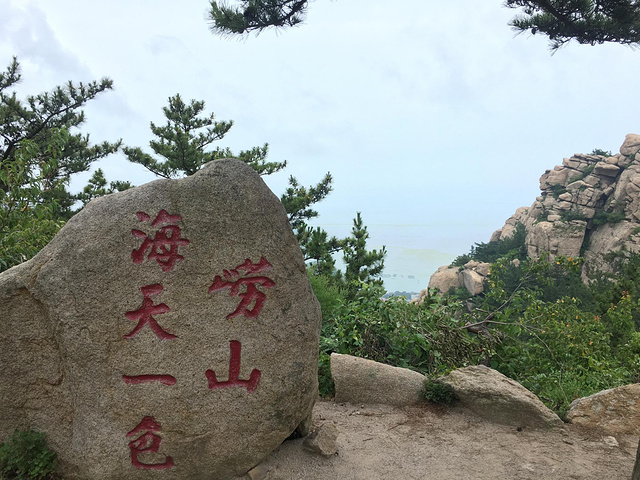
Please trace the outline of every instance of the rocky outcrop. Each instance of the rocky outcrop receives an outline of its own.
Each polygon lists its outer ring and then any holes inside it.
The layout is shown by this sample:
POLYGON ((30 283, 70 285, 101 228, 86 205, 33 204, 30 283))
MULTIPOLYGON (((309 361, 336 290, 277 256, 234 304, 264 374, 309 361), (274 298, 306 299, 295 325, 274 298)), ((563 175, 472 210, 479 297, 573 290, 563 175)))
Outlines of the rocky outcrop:
POLYGON ((567 418, 571 423, 599 428, 613 434, 627 434, 636 436, 640 435, 640 384, 631 384, 599 392, 593 395, 575 400, 571 403, 567 418))
POLYGON ((451 386, 462 405, 488 421, 495 423, 518 427, 543 428, 555 427, 563 425, 562 420, 542 403, 539 398, 517 382, 490 368, 483 366, 472 366, 455 370, 440 378, 442 382, 451 386))
MULTIPOLYGON (((559 255, 570 257, 584 257, 583 276, 585 282, 591 272, 599 271, 612 271, 612 264, 605 258, 608 253, 623 250, 640 253, 640 153, 640 135, 628 134, 618 153, 610 156, 577 154, 563 160, 562 164, 546 171, 540 178, 541 194, 530 207, 520 207, 505 223, 503 227, 492 234, 490 241, 499 241, 512 237, 518 224, 523 224, 526 231, 526 245, 528 256, 535 259, 547 252, 551 259, 559 255)), ((434 275, 429 285, 444 291, 439 285, 447 286, 455 281, 450 267, 441 267, 434 275), (443 282, 446 277, 450 283, 443 282)), ((477 282, 472 282, 468 273, 468 283, 463 282, 459 277, 455 279, 459 286, 463 285, 474 295, 477 282)))
POLYGON ((57 454, 64 479, 116 480, 157 476, 167 480, 230 479, 243 475, 279 446, 301 423, 306 426, 317 395, 318 344, 321 314, 307 278, 303 258, 281 203, 252 169, 238 160, 213 161, 195 175, 179 180, 159 180, 143 186, 91 201, 35 258, 0 274, 0 443, 15 429, 45 431, 50 445, 57 454))
POLYGON ((584 275, 592 271, 609 269, 609 263, 603 258, 607 253, 624 249, 634 252, 640 252, 640 151, 640 135, 629 134, 626 138, 618 153, 611 156, 577 154, 565 159, 561 165, 545 172, 540 179, 541 194, 529 208, 520 208, 506 222, 504 227, 493 234, 491 240, 501 240, 512 236, 516 223, 522 223, 527 230, 526 244, 529 257, 536 258, 547 251, 553 259, 557 255, 576 257, 585 256, 584 275))
MULTIPOLYGON (((455 267, 445 266, 441 267, 434 273, 430 279, 428 289, 436 289, 442 293, 447 293, 458 288, 463 287, 473 296, 480 294, 483 290, 485 281, 490 271, 490 264, 482 262, 469 261, 462 267, 455 267)), ((426 295, 426 291, 418 296, 418 303, 426 295)))
POLYGON ((331 353, 331 374, 335 384, 335 402, 342 402, 372 404, 384 404, 396 406, 404 406, 420 403, 424 401, 422 394, 425 379, 424 375, 414 371, 402 368, 391 366, 353 356, 331 353))

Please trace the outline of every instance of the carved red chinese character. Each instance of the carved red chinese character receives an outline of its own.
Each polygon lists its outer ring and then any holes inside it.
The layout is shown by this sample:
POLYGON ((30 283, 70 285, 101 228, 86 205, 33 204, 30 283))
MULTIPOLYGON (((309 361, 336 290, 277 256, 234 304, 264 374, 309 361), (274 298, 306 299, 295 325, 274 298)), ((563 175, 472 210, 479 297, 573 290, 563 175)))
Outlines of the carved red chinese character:
POLYGON ((132 465, 139 469, 148 469, 161 470, 171 468, 174 464, 171 456, 166 456, 164 462, 151 464, 143 463, 139 460, 138 455, 145 453, 158 453, 159 447, 163 438, 153 432, 161 431, 161 425, 151 416, 146 416, 135 428, 126 434, 127 437, 132 437, 140 433, 145 432, 140 436, 128 444, 130 449, 132 465))
POLYGON ((230 347, 231 352, 228 381, 218 381, 215 372, 211 370, 207 370, 205 374, 208 380, 208 389, 226 388, 233 386, 239 386, 246 387, 248 393, 252 393, 258 386, 261 377, 261 373, 258 369, 253 369, 248 380, 239 380, 241 357, 241 342, 234 340, 230 340, 230 347))
POLYGON ((263 256, 258 263, 252 263, 250 259, 246 259, 244 263, 231 270, 223 269, 223 276, 216 275, 213 282, 209 288, 210 293, 216 291, 226 289, 230 289, 229 296, 240 296, 241 300, 237 308, 230 314, 225 317, 228 319, 235 317, 239 315, 243 315, 249 318, 256 318, 259 314, 267 296, 257 288, 259 286, 265 289, 271 288, 275 285, 274 281, 265 276, 255 276, 247 277, 250 275, 263 272, 273 267, 263 256), (240 288, 245 285, 245 291, 241 293, 240 288), (253 304, 253 308, 248 308, 253 304))
POLYGON ((157 382, 166 385, 170 386, 176 384, 176 378, 170 375, 144 374, 146 375, 137 375, 133 376, 127 375, 123 375, 123 379, 126 384, 131 385, 135 385, 144 383, 148 383, 157 382))
POLYGON ((162 329, 153 316, 165 313, 171 309, 164 303, 154 305, 151 297, 159 294, 163 291, 163 287, 160 283, 141 287, 141 291, 143 295, 143 301, 141 307, 137 310, 126 312, 125 317, 133 321, 138 321, 137 326, 128 334, 123 338, 131 338, 137 334, 145 325, 149 325, 149 327, 158 338, 163 339, 174 339, 178 337, 162 329))
MULTIPOLYGON (((183 256, 178 254, 178 247, 190 244, 189 240, 181 237, 181 228, 175 224, 183 218, 179 215, 171 215, 163 209, 158 214, 151 224, 152 227, 162 226, 155 234, 153 238, 141 230, 132 229, 131 232, 134 237, 144 239, 140 247, 132 251, 131 256, 135 264, 141 264, 148 250, 149 252, 147 258, 150 260, 155 260, 165 273, 173 269, 177 261, 185 260, 183 256)), ((137 212, 137 216, 140 222, 148 222, 151 218, 146 212, 137 212)))

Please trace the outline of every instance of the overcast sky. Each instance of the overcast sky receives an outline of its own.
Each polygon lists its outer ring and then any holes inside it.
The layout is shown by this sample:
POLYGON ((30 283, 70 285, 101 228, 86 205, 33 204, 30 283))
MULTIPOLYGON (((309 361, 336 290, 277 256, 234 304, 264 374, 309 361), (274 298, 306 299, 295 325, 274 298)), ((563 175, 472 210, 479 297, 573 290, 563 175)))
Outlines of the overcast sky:
MULTIPOLYGON (((570 44, 551 56, 546 37, 515 34, 507 24, 516 12, 502 7, 502 0, 401 0, 312 0, 305 25, 237 40, 211 35, 206 19, 207 0, 112 0, 106 3, 69 0, 0 0, 0 68, 4 69, 15 54, 22 65, 23 79, 18 90, 21 96, 43 92, 69 80, 86 82, 109 76, 116 88, 88 104, 85 130, 94 141, 123 139, 125 145, 149 148, 149 122, 164 123, 162 109, 171 95, 206 101, 207 112, 215 112, 218 120, 233 120, 236 124, 219 145, 236 151, 269 142, 271 160, 290 162, 285 172, 264 179, 279 197, 292 174, 307 186, 319 181, 328 170, 334 177, 334 191, 318 208, 321 215, 316 223, 337 236, 348 234, 356 211, 360 211, 369 230, 371 247, 388 246, 386 288, 419 291, 436 268, 489 237, 518 207, 531 205, 539 193, 538 177, 574 153, 587 153, 596 148, 617 152, 627 133, 639 133, 640 52, 619 45, 589 46, 570 44)), ((137 185, 156 179, 151 173, 117 155, 99 162, 109 180, 128 180, 137 185)), ((77 191, 87 182, 88 173, 71 182, 77 191)))

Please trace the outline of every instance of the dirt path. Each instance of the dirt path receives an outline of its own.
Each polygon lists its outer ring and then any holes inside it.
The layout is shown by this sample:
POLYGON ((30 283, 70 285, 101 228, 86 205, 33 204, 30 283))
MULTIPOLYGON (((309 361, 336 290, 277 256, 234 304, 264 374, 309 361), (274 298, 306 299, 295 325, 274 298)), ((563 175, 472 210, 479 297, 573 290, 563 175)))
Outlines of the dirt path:
POLYGON ((332 421, 339 429, 338 452, 335 456, 324 458, 303 451, 301 439, 286 442, 265 462, 269 472, 264 480, 426 480, 476 480, 539 479, 629 480, 633 469, 638 438, 628 436, 617 436, 618 446, 609 446, 605 441, 606 434, 569 425, 554 431, 518 431, 514 428, 489 424, 460 407, 447 409, 432 406, 397 408, 382 406, 363 406, 320 401, 314 409, 314 425, 332 421))

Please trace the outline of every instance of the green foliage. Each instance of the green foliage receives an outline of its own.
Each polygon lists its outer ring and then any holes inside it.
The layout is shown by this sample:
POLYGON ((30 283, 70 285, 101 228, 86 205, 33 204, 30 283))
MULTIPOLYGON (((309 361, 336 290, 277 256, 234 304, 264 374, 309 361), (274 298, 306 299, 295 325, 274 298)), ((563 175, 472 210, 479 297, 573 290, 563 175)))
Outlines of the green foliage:
POLYGON ((319 395, 323 397, 332 397, 335 393, 335 386, 330 369, 330 353, 327 353, 326 345, 323 345, 325 339, 321 336, 320 345, 318 377, 318 385, 319 395))
POLYGON ((44 201, 42 195, 48 175, 57 167, 57 158, 68 137, 67 130, 50 131, 49 144, 45 146, 32 140, 24 140, 13 154, 13 160, 2 163, 0 170, 0 184, 4 186, 0 191, 0 271, 3 271, 32 257, 52 239, 64 222, 57 218, 57 204, 54 200, 44 201), (48 160, 39 160, 43 155, 47 156, 48 160))
POLYGON ((308 188, 301 185, 295 177, 289 176, 289 186, 281 197, 281 201, 287 213, 289 220, 303 253, 305 261, 314 260, 317 272, 323 274, 332 274, 335 269, 335 263, 331 255, 342 249, 343 243, 335 237, 329 238, 327 233, 319 227, 313 228, 309 226, 307 222, 312 219, 318 217, 318 212, 312 207, 327 197, 332 190, 332 175, 328 172, 319 183, 308 188))
POLYGON ((335 316, 323 325, 320 352, 328 355, 332 352, 352 355, 400 367, 409 368, 431 375, 446 373, 450 369, 473 364, 484 358, 486 349, 490 349, 496 339, 489 336, 475 336, 468 333, 459 314, 462 305, 439 295, 428 296, 420 306, 406 301, 401 297, 392 297, 385 301, 380 298, 384 292, 378 284, 363 284, 355 299, 346 303, 335 316))
POLYGON ((368 251, 366 243, 369 236, 366 225, 365 227, 360 213, 358 211, 356 217, 353 222, 352 235, 345 240, 343 250, 343 258, 346 265, 345 276, 345 280, 347 284, 347 294, 349 298, 353 298, 362 283, 370 283, 382 286, 382 281, 379 277, 384 268, 384 258, 387 254, 384 245, 380 251, 374 250, 368 251))
MULTIPOLYGON (((72 174, 88 170, 92 162, 119 150, 120 142, 113 143, 105 142, 99 145, 90 145, 89 136, 71 132, 85 121, 84 113, 79 109, 101 93, 112 88, 112 81, 105 78, 100 81, 86 84, 69 82, 63 87, 58 86, 53 91, 27 97, 25 101, 19 100, 15 92, 9 93, 8 89, 20 82, 19 65, 15 57, 5 73, 0 73, 0 160, 3 168, 7 170, 20 170, 16 163, 25 160, 16 157, 26 153, 31 156, 32 176, 38 176, 37 185, 39 189, 37 203, 49 206, 55 206, 54 216, 59 220, 67 220, 73 213, 72 207, 76 200, 66 189, 72 174), (60 133, 66 131, 64 141, 60 142, 60 133), (52 144, 56 144, 56 148, 51 148, 52 144)), ((6 191, 11 186, 0 180, 0 189, 6 191)), ((30 176, 20 178, 28 184, 30 176)))
POLYGON ((431 379, 426 379, 424 383, 422 394, 428 400, 434 403, 450 405, 457 399, 454 389, 449 385, 440 381, 431 379))
POLYGON ((45 434, 30 430, 26 431, 20 431, 16 430, 9 438, 7 442, 0 445, 0 474, 8 479, 25 480, 36 480, 48 478, 54 473, 57 466, 57 454, 48 449, 45 434))
POLYGON ((308 0, 239 0, 240 5, 236 7, 229 6, 225 2, 212 0, 210 4, 209 19, 212 22, 210 28, 215 33, 224 35, 229 34, 242 34, 254 31, 260 32, 269 27, 289 27, 297 25, 302 22, 306 13, 308 0))
POLYGON ((640 346, 632 317, 633 301, 630 295, 615 299, 614 293, 606 289, 614 285, 603 280, 587 287, 582 283, 580 273, 581 259, 558 257, 551 261, 544 257, 537 261, 528 260, 517 267, 503 260, 493 264, 488 282, 490 289, 476 315, 481 315, 479 323, 492 328, 501 339, 492 352, 491 365, 537 394, 547 405, 558 412, 564 412, 572 400, 605 389, 633 382, 638 378, 640 346), (603 298, 614 299, 615 303, 603 306, 603 298))
POLYGON ((580 0, 576 1, 554 0, 507 0, 504 5, 509 8, 522 8, 523 13, 517 16, 512 20, 511 25, 519 32, 529 31, 533 35, 540 33, 549 36, 552 52, 573 39, 579 43, 592 45, 612 42, 636 46, 640 43, 640 4, 635 0, 580 0))
POLYGON ((610 157, 612 156, 612 152, 597 148, 596 148, 589 154, 592 155, 597 155, 606 157, 610 157))
POLYGON ((56 87, 53 91, 35 96, 28 96, 25 101, 19 100, 14 92, 7 91, 20 81, 19 65, 15 57, 5 72, 0 74, 0 272, 32 257, 47 244, 68 218, 74 213, 72 207, 77 198, 66 190, 72 174, 87 170, 92 162, 116 151, 121 143, 105 143, 91 146, 88 136, 72 133, 73 129, 79 127, 84 121, 84 113, 78 109, 104 91, 112 88, 112 82, 106 78, 99 82, 73 84, 69 82, 65 87, 56 87))
POLYGON ((592 173, 594 171, 595 167, 595 163, 588 165, 583 169, 581 173, 573 177, 572 177, 568 180, 568 184, 570 184, 580 180, 582 180, 592 173))
POLYGON ((572 209, 570 210, 564 210, 559 213, 560 216, 563 222, 570 222, 576 220, 586 220, 586 218, 584 214, 577 209, 572 209))
POLYGON ((450 265, 452 267, 461 267, 465 265, 467 263, 472 260, 472 258, 470 254, 464 254, 456 257, 450 265))
POLYGON ((601 210, 594 215, 592 221, 594 226, 602 225, 608 223, 618 223, 626 219, 625 213, 620 211, 608 212, 601 210))
MULTIPOLYGON (((228 148, 207 149, 214 142, 220 140, 226 135, 233 125, 232 121, 215 122, 215 114, 202 116, 206 102, 193 100, 187 105, 177 93, 176 95, 168 98, 169 106, 162 109, 167 121, 165 126, 158 126, 151 122, 150 126, 152 133, 159 139, 150 141, 150 147, 161 161, 137 148, 125 147, 123 151, 131 162, 140 164, 156 175, 166 178, 175 178, 192 175, 199 170, 207 163, 216 159, 225 158, 234 156, 228 148)), ((271 174, 286 167, 286 162, 265 162, 268 151, 268 144, 261 147, 255 147, 236 156, 251 166, 260 174, 271 174)))
POLYGON ((593 311, 600 316, 604 316, 613 305, 617 305, 620 300, 628 296, 630 301, 628 306, 635 330, 640 330, 640 254, 624 252, 618 252, 609 256, 609 262, 616 273, 597 273, 592 276, 589 291, 597 303, 593 311))
POLYGON ((320 304, 322 313, 323 322, 326 322, 335 315, 344 302, 345 298, 343 293, 339 286, 339 283, 332 277, 316 273, 313 267, 308 267, 307 274, 309 279, 314 293, 320 304))
POLYGON ((553 410, 564 411, 575 398, 586 396, 601 390, 633 382, 637 373, 632 366, 637 360, 617 358, 611 343, 607 325, 599 317, 581 309, 577 300, 567 297, 555 302, 531 301, 518 320, 501 330, 505 333, 504 341, 496 348, 495 367, 506 375, 518 381, 534 392, 553 410))
POLYGON ((107 182, 105 178, 102 169, 98 168, 93 174, 84 188, 83 191, 75 196, 76 199, 82 202, 83 206, 93 199, 98 197, 117 192, 126 190, 134 186, 128 181, 119 181, 111 182, 109 187, 107 187, 107 182))
POLYGON ((558 199, 560 195, 561 195, 567 192, 567 188, 560 184, 556 184, 551 187, 552 194, 555 199, 558 199))
POLYGON ((518 259, 523 260, 527 258, 527 254, 525 241, 526 237, 526 229, 522 223, 518 223, 512 236, 508 238, 487 243, 477 243, 472 247, 468 257, 476 261, 491 263, 503 257, 507 257, 511 259, 518 259))
MULTIPOLYGON (((610 42, 636 46, 640 43, 640 4, 635 0, 507 0, 504 4, 507 8, 522 8, 521 12, 509 24, 518 32, 528 31, 533 35, 541 33, 549 37, 552 52, 574 39, 579 43, 592 45, 610 42)), ((225 1, 210 0, 209 18, 212 32, 221 35, 240 35, 253 31, 260 32, 268 28, 285 28, 297 25, 304 21, 309 0, 237 0, 238 7, 231 6, 225 1)))

